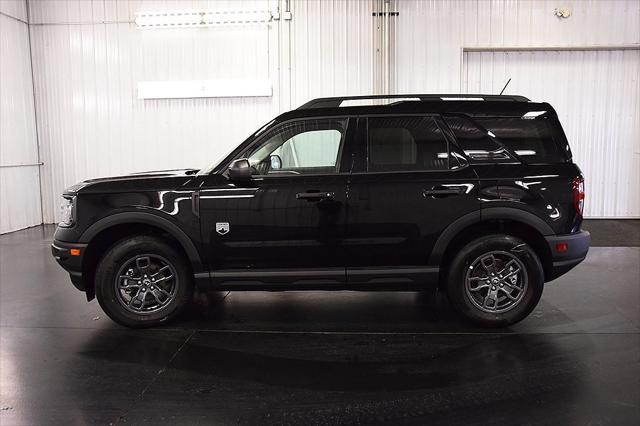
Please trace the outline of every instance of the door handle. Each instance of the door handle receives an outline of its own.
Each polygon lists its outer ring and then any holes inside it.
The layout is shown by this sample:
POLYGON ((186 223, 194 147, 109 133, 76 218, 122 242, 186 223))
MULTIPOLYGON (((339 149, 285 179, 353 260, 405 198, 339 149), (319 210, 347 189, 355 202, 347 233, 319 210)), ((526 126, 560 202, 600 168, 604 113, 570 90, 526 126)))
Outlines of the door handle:
POLYGON ((423 190, 423 197, 442 197, 459 195, 464 194, 467 190, 467 188, 463 186, 456 187, 436 186, 431 189, 427 190, 423 190))
POLYGON ((309 192, 297 193, 296 195, 296 199, 303 199, 309 201, 319 201, 325 199, 333 199, 335 196, 335 192, 317 191, 312 192, 308 191, 309 192))

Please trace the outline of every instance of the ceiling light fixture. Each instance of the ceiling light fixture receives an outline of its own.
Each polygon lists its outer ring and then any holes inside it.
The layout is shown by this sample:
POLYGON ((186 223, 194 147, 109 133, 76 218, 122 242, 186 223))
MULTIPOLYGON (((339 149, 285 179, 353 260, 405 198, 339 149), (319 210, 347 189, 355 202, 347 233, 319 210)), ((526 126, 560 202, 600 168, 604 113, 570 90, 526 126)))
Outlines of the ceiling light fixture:
POLYGON ((270 22, 273 18, 272 13, 267 10, 186 10, 182 11, 169 11, 139 12, 135 14, 135 22, 138 29, 151 29, 192 28, 225 25, 265 24, 270 22))

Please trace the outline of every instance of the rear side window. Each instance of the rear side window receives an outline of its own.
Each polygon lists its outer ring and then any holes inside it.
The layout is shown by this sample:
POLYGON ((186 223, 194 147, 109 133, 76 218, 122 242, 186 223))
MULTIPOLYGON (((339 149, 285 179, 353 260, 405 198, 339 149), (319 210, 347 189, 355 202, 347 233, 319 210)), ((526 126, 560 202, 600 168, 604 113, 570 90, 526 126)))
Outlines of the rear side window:
POLYGON ((407 116, 405 117, 369 117, 368 122, 368 171, 387 171, 448 170, 450 166, 449 143, 433 117, 407 116))
POLYGON ((494 138, 490 137, 487 131, 479 128, 469 119, 465 117, 453 116, 444 117, 447 124, 453 133, 460 147, 468 157, 477 162, 511 162, 516 161, 507 152, 494 138))
POLYGON ((526 163, 563 163, 567 161, 567 157, 560 147, 564 139, 557 120, 546 117, 531 119, 526 119, 518 117, 503 117, 479 118, 474 119, 482 126, 494 134, 500 143, 520 157, 526 163))

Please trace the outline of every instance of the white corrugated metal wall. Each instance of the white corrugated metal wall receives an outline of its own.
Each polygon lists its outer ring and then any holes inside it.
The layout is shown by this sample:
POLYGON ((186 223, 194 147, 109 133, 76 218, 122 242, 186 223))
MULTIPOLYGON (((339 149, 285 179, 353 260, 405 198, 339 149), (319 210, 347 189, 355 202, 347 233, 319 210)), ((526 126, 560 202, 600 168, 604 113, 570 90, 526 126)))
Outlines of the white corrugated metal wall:
POLYGON ((374 66, 376 54, 374 48, 374 22, 371 15, 375 4, 374 0, 302 1, 292 2, 293 18, 291 22, 291 86, 292 109, 314 98, 327 96, 354 95, 371 95, 374 87, 374 66))
POLYGON ((26 4, 24 0, 2 1, 0 3, 0 233, 9 232, 42 223, 40 196, 39 165, 31 67, 29 49, 29 37, 26 4))
POLYGON ((286 0, 222 1, 63 0, 57 1, 29 0, 37 114, 42 161, 43 214, 46 222, 55 221, 59 194, 65 186, 87 178, 156 168, 200 166, 217 158, 274 115, 318 96, 373 93, 388 87, 395 93, 426 92, 458 92, 464 89, 462 48, 485 46, 567 46, 637 44, 640 40, 640 2, 636 0, 602 0, 565 2, 513 0, 414 0, 392 1, 387 8, 400 14, 389 18, 392 25, 387 47, 375 13, 383 10, 384 0, 286 0), (273 87, 273 97, 149 100, 136 99, 136 85, 138 81, 218 79, 222 78, 269 79, 273 87), (168 30, 138 30, 133 22, 135 12, 158 10, 215 9, 276 10, 293 12, 292 21, 282 14, 279 21, 263 24, 168 30), (569 6, 573 16, 563 20, 553 16, 554 7, 569 6), (389 81, 379 81, 387 75, 385 69, 391 72, 389 81))

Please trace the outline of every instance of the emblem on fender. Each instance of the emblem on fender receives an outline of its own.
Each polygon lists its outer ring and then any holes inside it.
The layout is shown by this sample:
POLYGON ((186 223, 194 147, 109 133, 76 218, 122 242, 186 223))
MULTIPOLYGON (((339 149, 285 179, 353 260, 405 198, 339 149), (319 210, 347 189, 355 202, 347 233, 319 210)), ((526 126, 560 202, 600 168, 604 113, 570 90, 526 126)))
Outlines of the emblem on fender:
POLYGON ((227 234, 230 230, 230 228, 229 223, 225 222, 220 222, 216 223, 216 232, 221 235, 223 235, 227 234))

